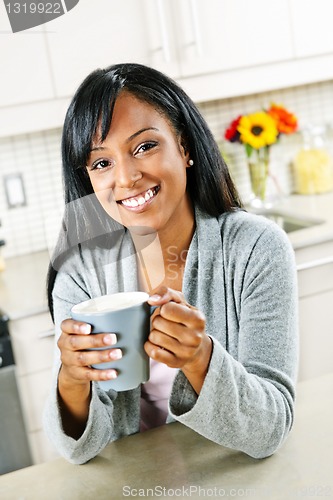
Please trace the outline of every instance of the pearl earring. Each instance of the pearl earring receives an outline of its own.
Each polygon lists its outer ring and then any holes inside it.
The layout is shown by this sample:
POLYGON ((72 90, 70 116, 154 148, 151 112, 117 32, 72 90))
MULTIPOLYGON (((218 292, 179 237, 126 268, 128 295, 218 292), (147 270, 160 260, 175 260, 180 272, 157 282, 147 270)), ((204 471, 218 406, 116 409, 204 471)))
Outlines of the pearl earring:
POLYGON ((194 162, 191 158, 188 162, 189 167, 190 166, 193 166, 194 164, 194 162))

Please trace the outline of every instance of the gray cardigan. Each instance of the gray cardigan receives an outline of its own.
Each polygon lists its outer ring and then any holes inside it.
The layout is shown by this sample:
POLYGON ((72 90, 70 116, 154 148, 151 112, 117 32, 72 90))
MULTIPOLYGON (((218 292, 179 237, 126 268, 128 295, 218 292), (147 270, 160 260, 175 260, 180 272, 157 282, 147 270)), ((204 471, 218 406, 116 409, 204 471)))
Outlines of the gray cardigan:
MULTIPOLYGON (((196 210, 196 228, 187 257, 183 282, 183 292, 188 302, 202 310, 206 317, 206 331, 213 341, 213 351, 208 372, 198 397, 181 371, 177 372, 170 397, 168 422, 176 420, 216 443, 241 451, 255 458, 270 456, 281 445, 291 429, 293 420, 298 347, 297 320, 297 290, 294 254, 286 234, 274 223, 240 210, 222 215, 217 219, 196 210)), ((139 432, 140 412, 140 388, 124 392, 104 391, 93 381, 88 421, 84 433, 77 441, 63 433, 57 398, 57 375, 60 365, 58 349, 56 348, 54 382, 44 412, 44 429, 59 452, 70 462, 81 464, 95 456, 110 442, 123 436, 139 432)), ((70 308, 75 304, 88 298, 104 294, 138 289, 135 254, 127 249, 132 245, 127 231, 108 249, 94 248, 88 244, 68 258, 57 275, 53 294, 57 337, 60 331, 60 321, 70 316, 70 308)))

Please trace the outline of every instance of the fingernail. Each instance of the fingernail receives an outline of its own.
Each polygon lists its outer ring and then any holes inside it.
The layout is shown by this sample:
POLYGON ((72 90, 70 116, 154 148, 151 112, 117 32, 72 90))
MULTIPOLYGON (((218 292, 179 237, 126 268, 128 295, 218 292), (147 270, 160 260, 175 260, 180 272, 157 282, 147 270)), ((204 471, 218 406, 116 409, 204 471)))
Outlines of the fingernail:
POLYGON ((151 301, 157 301, 161 300, 161 296, 157 294, 155 294, 149 297, 150 302, 151 301))
POLYGON ((108 345, 113 345, 117 343, 117 338, 115 334, 108 334, 110 335, 105 335, 103 339, 103 342, 108 345))
POLYGON ((85 334, 90 334, 91 332, 91 325, 89 324, 82 324, 81 326, 80 324, 79 330, 80 328, 80 333, 85 334))
POLYGON ((113 379, 117 378, 117 372, 114 370, 111 370, 107 371, 106 375, 108 379, 113 379))
POLYGON ((115 349, 110 352, 110 358, 114 360, 118 360, 122 358, 122 351, 119 349, 115 349))

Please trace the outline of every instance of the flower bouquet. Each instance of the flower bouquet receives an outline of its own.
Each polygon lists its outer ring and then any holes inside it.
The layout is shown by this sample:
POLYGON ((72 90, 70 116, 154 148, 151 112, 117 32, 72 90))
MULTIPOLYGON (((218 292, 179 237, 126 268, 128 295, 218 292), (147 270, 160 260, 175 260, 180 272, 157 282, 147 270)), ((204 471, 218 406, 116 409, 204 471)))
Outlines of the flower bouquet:
POLYGON ((269 173, 269 167, 270 147, 277 142, 281 134, 293 134, 297 129, 297 117, 281 105, 272 104, 269 109, 260 111, 246 115, 241 115, 231 122, 224 135, 225 139, 233 143, 239 143, 244 145, 248 162, 253 197, 252 204, 258 207, 265 205, 266 188, 267 180, 269 173))

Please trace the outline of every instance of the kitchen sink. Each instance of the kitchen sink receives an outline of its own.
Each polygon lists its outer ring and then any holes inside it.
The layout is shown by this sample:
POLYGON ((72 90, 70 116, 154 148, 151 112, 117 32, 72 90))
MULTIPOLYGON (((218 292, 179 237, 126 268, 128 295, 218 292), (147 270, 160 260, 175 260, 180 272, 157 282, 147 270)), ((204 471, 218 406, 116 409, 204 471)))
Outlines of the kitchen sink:
POLYGON ((248 211, 255 214, 263 216, 275 222, 287 233, 293 232, 299 230, 312 227, 326 222, 322 219, 310 218, 292 214, 287 212, 270 209, 257 209, 247 208, 248 211))

